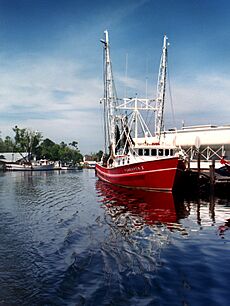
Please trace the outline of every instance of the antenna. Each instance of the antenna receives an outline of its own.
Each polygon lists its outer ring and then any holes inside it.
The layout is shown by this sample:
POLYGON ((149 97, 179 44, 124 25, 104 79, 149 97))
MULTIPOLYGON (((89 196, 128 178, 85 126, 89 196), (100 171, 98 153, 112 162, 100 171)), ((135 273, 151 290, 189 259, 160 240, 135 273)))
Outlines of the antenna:
POLYGON ((127 95, 127 86, 128 72, 128 53, 126 53, 125 68, 125 83, 124 96, 126 99, 127 95))
POLYGON ((146 96, 146 100, 148 97, 148 56, 146 59, 146 73, 145 86, 146 96))
POLYGON ((168 70, 167 68, 168 83, 169 95, 171 108, 171 112, 172 116, 173 126, 176 126, 175 115, 174 107, 173 102, 173 100, 171 88, 171 84, 169 70, 169 65, 167 65, 168 70))

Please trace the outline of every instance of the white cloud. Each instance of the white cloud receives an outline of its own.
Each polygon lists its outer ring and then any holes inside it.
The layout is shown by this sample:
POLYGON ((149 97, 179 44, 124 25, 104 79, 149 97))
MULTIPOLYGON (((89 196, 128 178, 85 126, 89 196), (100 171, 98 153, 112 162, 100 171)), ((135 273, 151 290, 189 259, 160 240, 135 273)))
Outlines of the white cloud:
POLYGON ((79 141, 79 147, 82 153, 86 153, 95 152, 103 148, 103 139, 102 118, 100 113, 98 112, 87 111, 83 112, 79 111, 69 111, 71 112, 66 112, 63 118, 53 118, 51 117, 47 119, 32 119, 28 118, 27 120, 22 119, 13 120, 9 119, 4 125, 1 125, 1 131, 3 136, 10 135, 8 136, 14 137, 14 134, 11 128, 17 125, 21 128, 25 127, 33 130, 37 130, 41 132, 44 139, 49 138, 54 141, 58 143, 62 141, 68 143, 74 140, 79 141))
POLYGON ((5 114, 7 120, 1 120, 0 130, 3 135, 11 134, 11 130, 14 125, 35 129, 43 132, 44 137, 49 137, 56 141, 76 139, 77 140, 82 139, 82 147, 88 148, 93 150, 89 140, 97 135, 98 129, 96 124, 98 115, 96 109, 100 108, 99 102, 102 92, 102 80, 95 78, 85 77, 82 66, 70 61, 66 61, 57 59, 33 59, 26 58, 16 62, 13 66, 8 64, 0 70, 0 108, 1 114, 5 114), (84 139, 87 141, 84 145, 84 139), (95 110, 95 115, 92 111, 95 110))
POLYGON ((1 111, 7 110, 9 111, 11 106, 28 107, 32 111, 38 111, 42 112, 60 110, 79 108, 87 108, 94 107, 94 102, 91 97, 99 99, 102 86, 100 80, 92 78, 85 79, 80 66, 72 62, 63 61, 58 59, 52 60, 48 59, 44 60, 37 60, 35 63, 31 64, 31 60, 26 59, 18 67, 17 62, 14 70, 8 68, 7 66, 5 70, 0 71, 0 105, 1 111))
MULTIPOLYGON (((178 118, 182 118, 190 124, 206 124, 210 123, 217 124, 228 124, 230 120, 225 112, 230 113, 230 78, 223 75, 201 75, 196 76, 193 81, 187 82, 174 82, 172 89, 173 103, 175 111, 175 116, 178 118)), ((169 107, 169 95, 167 95, 167 110, 169 107)))
MULTIPOLYGON (((79 147, 83 153, 93 152, 103 148, 102 118, 99 101, 103 92, 101 74, 97 72, 90 77, 84 74, 84 63, 79 64, 78 62, 56 58, 36 58, 29 57, 22 59, 18 59, 12 63, 5 61, 5 66, 0 67, 0 114, 7 116, 7 120, 2 117, 0 126, 3 136, 12 135, 12 127, 16 125, 41 131, 43 135, 57 142, 64 141, 68 143, 73 140, 79 141, 79 147)), ((230 93, 230 79, 224 75, 217 74, 213 75, 198 75, 191 81, 182 81, 174 80, 171 86, 175 113, 179 126, 183 118, 187 124, 228 124, 229 120, 227 115, 230 111, 229 97, 230 93)), ((145 96, 146 81, 129 77, 127 78, 118 73, 115 77, 115 83, 117 84, 118 96, 122 98, 127 86, 127 93, 132 95, 137 92, 139 96, 145 96)), ((170 101, 167 93, 166 119, 169 117, 170 101)), ((156 86, 148 86, 149 93, 155 92, 156 86)))
POLYGON ((116 74, 115 77, 115 82, 118 86, 118 97, 120 98, 124 97, 119 95, 123 95, 125 91, 127 94, 128 95, 135 96, 136 92, 140 98, 145 96, 146 84, 143 80, 140 80, 135 78, 129 77, 125 77, 125 76, 120 74, 116 74))
MULTIPOLYGON (((215 75, 211 74, 199 74, 188 80, 182 78, 174 80, 171 86, 172 97, 172 101, 170 101, 170 96, 168 88, 166 95, 165 115, 166 127, 169 128, 175 126, 180 127, 183 119, 187 125, 204 124, 215 124, 220 125, 229 124, 230 120, 229 118, 230 108, 230 80, 229 76, 216 73, 215 75)), ((145 82, 143 81, 132 78, 126 78, 121 75, 117 75, 118 84, 123 88, 127 87, 127 91, 130 91, 145 94, 145 82)), ((154 98, 156 86, 149 87, 147 92, 151 93, 150 97, 154 98)))

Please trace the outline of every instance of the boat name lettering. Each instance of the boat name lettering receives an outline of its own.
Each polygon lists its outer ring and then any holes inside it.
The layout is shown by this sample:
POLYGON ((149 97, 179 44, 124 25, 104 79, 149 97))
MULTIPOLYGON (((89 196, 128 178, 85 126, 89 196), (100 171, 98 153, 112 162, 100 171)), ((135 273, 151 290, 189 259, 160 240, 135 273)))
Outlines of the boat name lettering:
POLYGON ((137 166, 135 167, 131 167, 123 170, 126 172, 128 172, 139 171, 144 170, 144 167, 142 166, 137 166))

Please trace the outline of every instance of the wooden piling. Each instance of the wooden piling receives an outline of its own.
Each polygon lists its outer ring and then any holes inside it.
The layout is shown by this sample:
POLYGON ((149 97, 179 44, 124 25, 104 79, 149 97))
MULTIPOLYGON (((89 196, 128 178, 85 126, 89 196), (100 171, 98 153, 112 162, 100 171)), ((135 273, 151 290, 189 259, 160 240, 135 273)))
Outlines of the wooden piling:
POLYGON ((188 155, 188 157, 187 162, 188 162, 187 166, 187 170, 190 171, 191 170, 190 167, 190 158, 191 160, 190 155, 188 155))
POLYGON ((197 162, 197 167, 198 177, 200 177, 200 176, 201 166, 200 168, 201 155, 200 151, 198 151, 197 162))
POLYGON ((215 161, 213 158, 212 163, 210 166, 210 191, 212 192, 214 191, 215 179, 215 161))

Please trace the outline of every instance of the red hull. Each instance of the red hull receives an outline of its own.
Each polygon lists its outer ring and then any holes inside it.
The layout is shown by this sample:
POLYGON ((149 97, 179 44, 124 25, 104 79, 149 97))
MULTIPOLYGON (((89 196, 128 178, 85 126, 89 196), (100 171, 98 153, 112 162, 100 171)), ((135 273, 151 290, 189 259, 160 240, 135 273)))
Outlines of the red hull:
POLYGON ((104 181, 117 185, 127 187, 158 190, 171 191, 174 187, 178 172, 183 170, 183 165, 179 159, 176 156, 175 158, 161 159, 122 166, 114 168, 107 168, 100 165, 96 163, 96 173, 99 178, 104 181))
MULTIPOLYGON (((174 198, 173 193, 169 192, 158 192, 142 190, 132 190, 116 186, 115 185, 111 186, 102 182, 103 181, 97 181, 96 187, 102 197, 102 201, 108 209, 108 211, 112 211, 114 217, 119 219, 120 215, 128 213, 129 216, 139 216, 138 223, 138 227, 140 224, 146 224, 151 225, 159 222, 168 223, 173 223, 177 222, 176 204, 180 203, 174 203, 174 198)), ((134 222, 134 226, 136 225, 134 222)))

